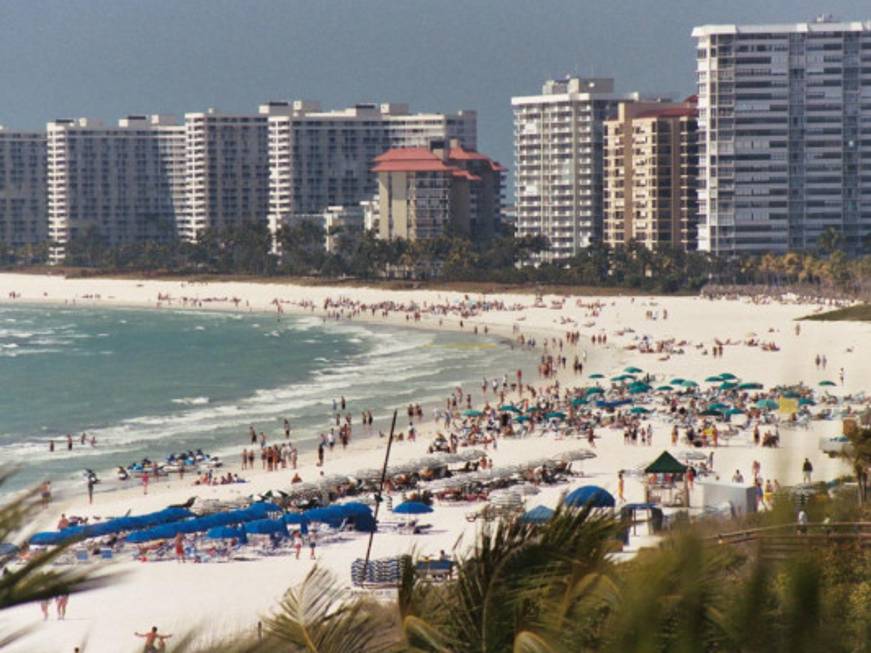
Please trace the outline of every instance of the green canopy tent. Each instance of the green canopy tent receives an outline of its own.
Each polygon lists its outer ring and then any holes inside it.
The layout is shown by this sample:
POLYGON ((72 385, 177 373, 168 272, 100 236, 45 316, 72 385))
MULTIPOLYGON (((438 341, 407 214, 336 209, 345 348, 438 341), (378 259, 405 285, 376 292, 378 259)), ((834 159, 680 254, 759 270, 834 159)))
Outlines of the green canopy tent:
POLYGON ((674 491, 683 481, 688 468, 677 460, 668 451, 663 451, 661 455, 644 469, 645 475, 644 481, 646 502, 654 503, 659 502, 666 505, 663 494, 666 490, 668 494, 668 505, 686 505, 686 495, 687 489, 684 484, 675 502, 674 491))

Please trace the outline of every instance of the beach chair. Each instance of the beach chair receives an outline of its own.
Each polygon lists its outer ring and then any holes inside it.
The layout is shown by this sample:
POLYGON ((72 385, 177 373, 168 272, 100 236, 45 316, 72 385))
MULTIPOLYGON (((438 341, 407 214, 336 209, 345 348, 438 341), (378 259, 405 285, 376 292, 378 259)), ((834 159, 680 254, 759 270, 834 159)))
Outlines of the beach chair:
POLYGON ((77 563, 89 563, 89 555, 87 550, 75 550, 75 559, 77 563))
POLYGON ((111 548, 102 548, 100 551, 100 558, 103 560, 113 560, 113 552, 111 548))

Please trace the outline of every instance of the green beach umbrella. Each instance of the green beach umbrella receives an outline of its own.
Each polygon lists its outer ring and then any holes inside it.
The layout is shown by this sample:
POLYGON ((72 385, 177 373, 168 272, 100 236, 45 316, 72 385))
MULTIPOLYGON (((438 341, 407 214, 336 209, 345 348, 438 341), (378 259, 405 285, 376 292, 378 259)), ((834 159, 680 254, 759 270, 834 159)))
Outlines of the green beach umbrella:
POLYGON ((717 403, 713 403, 708 406, 708 410, 724 411, 730 407, 726 404, 718 402, 717 403))
POLYGON ((729 390, 734 389, 738 387, 738 383, 731 381, 724 381, 724 382, 720 384, 719 389, 724 390, 729 390))
POLYGON ((549 412, 545 414, 545 419, 555 419, 562 420, 566 418, 566 414, 562 412, 555 411, 553 412, 549 412))
POLYGON ((612 377, 610 380, 616 382, 621 382, 629 380, 635 380, 634 376, 630 374, 623 374, 612 377))
POLYGON ((499 407, 499 411, 508 412, 519 413, 523 412, 520 409, 513 405, 503 405, 499 407))
POLYGON ((624 369, 624 372, 632 374, 636 374, 641 373, 644 371, 642 369, 635 367, 628 367, 624 369))
POLYGON ((679 384, 685 387, 698 387, 698 383, 694 381, 690 380, 684 380, 679 384))
POLYGON ((785 398, 799 398, 802 396, 798 392, 790 390, 790 391, 783 392, 781 396, 785 398))
POLYGON ((827 380, 823 380, 817 385, 822 386, 836 386, 836 385, 833 381, 827 380))
POLYGON ((800 405, 816 405, 816 403, 813 399, 809 398, 801 397, 803 398, 799 398, 798 403, 800 405))
POLYGON ((572 400, 572 405, 577 406, 586 404, 587 402, 586 398, 581 397, 577 397, 573 399, 572 400))
POLYGON ((683 383, 685 379, 677 377, 672 379, 671 379, 670 383, 674 385, 679 385, 683 383))
POLYGON ((770 399, 762 399, 754 403, 756 407, 761 409, 776 410, 779 406, 778 402, 770 399))
POLYGON ((746 382, 744 383, 740 383, 737 387, 742 390, 747 390, 760 389, 764 388, 762 384, 757 382, 746 382))
POLYGON ((463 415, 465 416, 472 417, 476 417, 481 416, 484 414, 479 410, 469 409, 464 411, 463 415))
POLYGON ((637 383, 631 384, 628 388, 628 392, 631 394, 637 394, 647 392, 651 390, 651 386, 645 383, 637 383))
POLYGON ((528 416, 524 415, 519 415, 521 416, 515 417, 516 421, 521 422, 525 422, 529 420, 530 419, 528 416))
POLYGON ((674 389, 673 386, 669 385, 661 385, 656 388, 657 391, 671 391, 674 389))
POLYGON ((599 379, 604 378, 604 375, 600 373, 594 373, 589 375, 589 378, 594 379, 599 379))
POLYGON ((647 414, 651 412, 650 410, 644 407, 640 406, 636 406, 632 408, 631 407, 630 412, 633 414, 647 414))
POLYGON ((712 383, 718 383, 724 380, 719 376, 710 376, 706 378, 705 377, 705 382, 712 383))
POLYGON ((722 411, 716 410, 708 409, 706 410, 701 412, 700 415, 705 416, 721 416, 723 415, 722 411))
POLYGON ((725 372, 727 373, 722 373, 719 375, 721 379, 726 380, 734 380, 738 378, 737 376, 729 372, 725 372))

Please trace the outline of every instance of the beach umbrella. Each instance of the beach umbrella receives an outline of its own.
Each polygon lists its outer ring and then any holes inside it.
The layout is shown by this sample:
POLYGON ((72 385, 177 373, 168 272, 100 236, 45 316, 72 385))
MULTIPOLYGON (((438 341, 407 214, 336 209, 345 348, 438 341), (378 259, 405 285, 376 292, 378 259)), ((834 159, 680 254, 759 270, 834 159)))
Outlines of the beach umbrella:
POLYGON ((499 407, 500 412, 501 411, 506 412, 521 413, 522 411, 517 407, 513 405, 503 405, 499 407))
POLYGON ((737 387, 742 390, 746 390, 763 389, 763 384, 756 382, 747 382, 743 383, 740 383, 737 387))
POLYGON ((589 506, 595 508, 615 507, 615 499, 611 494, 602 488, 597 486, 590 485, 578 488, 567 495, 564 500, 566 505, 574 507, 580 507, 589 506))
POLYGON ((409 515, 419 514, 432 513, 434 508, 421 502, 413 501, 406 501, 393 508, 393 512, 397 514, 411 514, 409 515))
POLYGON ((836 385, 833 381, 829 380, 824 380, 818 383, 818 385, 823 387, 828 386, 836 386, 836 385))
POLYGON ((282 517, 283 522, 286 524, 290 524, 307 525, 309 521, 302 513, 291 512, 289 513, 285 513, 282 517))
POLYGON ((376 480, 380 479, 382 473, 381 469, 370 468, 368 469, 358 470, 354 475, 357 479, 362 480, 376 480))
POLYGON ((207 531, 205 537, 211 539, 233 539, 246 540, 245 531, 243 530, 228 526, 219 526, 211 529, 207 531))
POLYGON ((610 378, 611 382, 622 382, 628 380, 635 380, 634 376, 630 374, 622 374, 610 378))
POLYGON ((695 451, 686 451, 679 455, 686 460, 707 461, 708 457, 707 455, 701 452, 695 451))
POLYGON ((553 419, 562 420, 566 418, 566 414, 562 412, 555 411, 553 412, 549 412, 545 414, 545 419, 553 419))
POLYGON ((571 402, 573 406, 577 406, 586 404, 587 402, 586 398, 581 397, 577 397, 571 400, 571 402))
POLYGON ((670 383, 674 385, 679 385, 683 384, 684 380, 683 378, 677 377, 670 380, 670 383))
POLYGON ((530 418, 528 416, 524 415, 519 415, 521 416, 515 417, 516 421, 520 422, 524 422, 529 421, 530 418))
POLYGON ((667 385, 662 385, 657 387, 656 390, 659 391, 671 391, 674 389, 673 386, 669 385, 665 384, 667 385))
POLYGON ((737 376, 729 372, 726 372, 719 375, 721 379, 726 380, 734 380, 738 378, 737 376))
POLYGON ((781 392, 781 396, 785 398, 796 399, 801 397, 800 393, 797 392, 793 390, 788 390, 782 393, 781 392))
POLYGON ((708 405, 708 410, 722 411, 728 409, 729 407, 728 405, 723 403, 718 402, 708 405))
POLYGON ((718 383, 724 380, 719 376, 710 376, 706 378, 705 377, 705 382, 712 383, 718 383))
POLYGON ((631 384, 628 388, 628 392, 631 394, 639 394, 647 392, 651 390, 651 386, 647 384, 643 383, 637 383, 631 384))
POLYGON ((478 417, 483 415, 483 412, 479 410, 472 409, 468 409, 463 412, 464 417, 465 416, 470 417, 478 417))
POLYGON ((632 408, 631 407, 630 412, 633 414, 647 414, 651 412, 650 410, 641 406, 636 406, 632 408))
POLYGON ((635 367, 628 367, 624 369, 624 372, 631 374, 636 374, 641 373, 644 371, 642 369, 635 367))
POLYGON ((543 505, 539 505, 527 512, 521 517, 521 521, 525 523, 532 523, 537 524, 544 523, 551 519, 555 513, 555 511, 543 505))
POLYGON ((604 378, 604 375, 600 373, 594 373, 589 375, 589 378, 594 379, 600 379, 604 378))
POLYGON ((737 383, 733 381, 724 381, 724 382, 720 384, 719 389, 724 390, 729 390, 734 389, 738 387, 737 383))
POLYGON ((778 402, 770 399, 761 399, 756 402, 755 405, 757 408, 769 410, 776 410, 779 406, 778 402))
POLYGON ((817 403, 811 398, 809 398, 803 397, 798 400, 798 404, 801 405, 814 405, 817 403))
POLYGON ((694 381, 690 380, 682 380, 680 384, 681 385, 688 388, 693 387, 698 387, 698 383, 694 381))
POLYGON ((722 412, 718 410, 714 409, 707 409, 698 414, 704 416, 722 416, 722 412))
POLYGON ((283 535, 287 535, 287 529, 284 521, 280 519, 264 519, 262 520, 257 520, 246 523, 243 527, 246 533, 251 534, 271 534, 275 533, 283 535))
POLYGON ((272 502, 255 502, 250 507, 256 510, 262 510, 266 512, 282 512, 283 510, 280 506, 272 502))

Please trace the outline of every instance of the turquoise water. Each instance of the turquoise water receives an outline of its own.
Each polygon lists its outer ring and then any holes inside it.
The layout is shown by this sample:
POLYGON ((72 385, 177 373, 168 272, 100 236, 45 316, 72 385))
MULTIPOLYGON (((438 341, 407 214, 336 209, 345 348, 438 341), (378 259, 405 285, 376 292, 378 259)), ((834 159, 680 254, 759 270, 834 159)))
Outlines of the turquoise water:
POLYGON ((21 466, 12 484, 18 487, 50 477, 54 482, 80 482, 82 470, 92 468, 108 481, 114 468, 146 457, 160 461, 171 452, 196 448, 235 459, 248 441, 249 424, 273 439, 283 439, 283 418, 291 420, 293 441, 303 451, 311 447, 331 422, 333 399, 344 395, 356 424, 363 409, 373 410, 377 428, 387 429, 392 408, 403 408, 409 402, 441 402, 457 384, 477 388, 482 376, 515 370, 519 353, 496 341, 458 334, 370 326, 354 323, 324 323, 320 318, 285 316, 279 322, 274 315, 171 311, 0 306, 0 463, 21 466), (76 445, 71 452, 66 450, 66 433, 79 437, 83 431, 98 438, 96 447, 76 445), (55 441, 56 451, 49 452, 49 440, 55 441))

